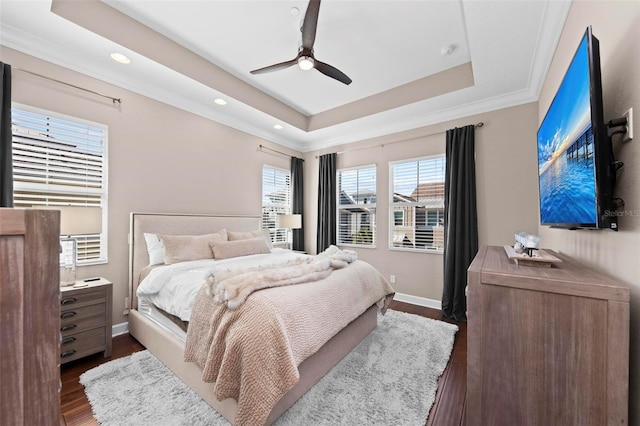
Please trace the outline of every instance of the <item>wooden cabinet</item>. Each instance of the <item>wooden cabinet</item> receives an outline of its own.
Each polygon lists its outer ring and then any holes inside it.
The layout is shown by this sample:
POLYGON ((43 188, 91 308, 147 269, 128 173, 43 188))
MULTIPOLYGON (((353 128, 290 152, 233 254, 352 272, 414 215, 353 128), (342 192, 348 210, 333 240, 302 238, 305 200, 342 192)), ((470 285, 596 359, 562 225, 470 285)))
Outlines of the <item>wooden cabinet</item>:
POLYGON ((549 268, 517 265, 507 257, 503 247, 482 247, 468 270, 468 338, 467 425, 625 425, 628 421, 629 315, 630 290, 628 286, 582 265, 566 256, 550 252, 563 261, 549 268))
POLYGON ((61 334, 60 355, 61 364, 89 355, 100 352, 104 352, 104 357, 111 356, 112 340, 112 283, 104 278, 98 280, 88 282, 86 287, 62 287, 60 302, 60 330, 61 334))
POLYGON ((59 374, 59 287, 59 211, 52 211, 0 208, 0 425, 60 425, 59 374))

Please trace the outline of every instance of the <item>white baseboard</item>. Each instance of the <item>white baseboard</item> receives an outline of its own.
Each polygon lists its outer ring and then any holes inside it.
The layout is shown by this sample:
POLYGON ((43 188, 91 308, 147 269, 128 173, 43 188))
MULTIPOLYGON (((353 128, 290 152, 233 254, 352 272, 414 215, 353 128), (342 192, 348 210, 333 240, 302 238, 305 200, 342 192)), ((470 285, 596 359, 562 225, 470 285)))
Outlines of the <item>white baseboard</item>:
POLYGON ((420 297, 402 293, 396 293, 393 299, 398 301, 431 308, 441 310, 442 306, 441 305, 441 301, 439 300, 432 299, 420 297))
POLYGON ((128 333, 128 322, 124 322, 122 323, 116 324, 112 326, 112 337, 128 333))

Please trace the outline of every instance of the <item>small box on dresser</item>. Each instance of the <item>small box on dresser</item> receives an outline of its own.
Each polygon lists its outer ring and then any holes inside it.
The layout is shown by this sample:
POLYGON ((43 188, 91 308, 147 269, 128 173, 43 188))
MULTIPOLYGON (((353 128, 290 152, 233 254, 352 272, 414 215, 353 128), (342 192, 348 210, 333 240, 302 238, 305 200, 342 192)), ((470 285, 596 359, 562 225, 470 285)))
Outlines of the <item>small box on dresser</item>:
POLYGON ((467 425, 581 425, 628 425, 628 414, 630 290, 628 285, 588 268, 565 255, 553 252, 562 262, 547 268, 518 265, 508 258, 503 247, 482 247, 468 269, 467 331, 468 335, 467 404, 467 425))
POLYGON ((112 283, 103 278, 94 281, 86 282, 87 286, 81 287, 61 287, 60 310, 61 331, 60 362, 62 364, 99 352, 103 352, 105 358, 111 356, 112 342, 112 283))

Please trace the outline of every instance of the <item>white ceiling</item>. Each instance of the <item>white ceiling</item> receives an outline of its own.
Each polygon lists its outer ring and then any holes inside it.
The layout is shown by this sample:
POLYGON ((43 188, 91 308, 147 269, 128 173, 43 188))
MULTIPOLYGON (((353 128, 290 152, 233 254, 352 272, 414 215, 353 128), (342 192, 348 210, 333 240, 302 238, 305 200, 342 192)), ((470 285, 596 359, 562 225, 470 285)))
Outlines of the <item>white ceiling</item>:
POLYGON ((314 50, 316 58, 345 72, 354 82, 347 86, 314 70, 302 71, 296 66, 268 74, 250 75, 251 70, 295 58, 301 39, 300 27, 308 2, 303 0, 268 1, 86 0, 82 2, 59 0, 49 1, 0 0, 0 44, 100 79, 300 151, 307 151, 401 131, 536 100, 567 14, 570 2, 550 0, 516 1, 391 1, 324 0, 321 4, 314 50), (133 61, 127 66, 108 59, 115 50, 127 54, 133 61), (442 47, 455 45, 452 55, 441 55, 442 47), (229 101, 224 108, 213 103, 218 96, 229 101), (280 131, 273 128, 275 122, 284 125, 280 131), (300 11, 296 16, 291 13, 293 7, 300 11))

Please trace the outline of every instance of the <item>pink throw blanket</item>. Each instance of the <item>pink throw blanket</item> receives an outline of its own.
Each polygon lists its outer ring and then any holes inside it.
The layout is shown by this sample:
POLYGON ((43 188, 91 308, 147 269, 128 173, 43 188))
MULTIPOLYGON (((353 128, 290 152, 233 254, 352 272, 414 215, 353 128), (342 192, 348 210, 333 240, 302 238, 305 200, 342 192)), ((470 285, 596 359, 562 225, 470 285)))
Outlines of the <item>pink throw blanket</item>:
POLYGON ((263 425, 274 406, 299 380, 298 365, 372 305, 383 301, 385 297, 394 293, 393 288, 377 270, 365 262, 355 261, 347 267, 333 271, 327 278, 309 283, 270 288, 255 292, 234 311, 214 302, 203 287, 197 296, 190 322, 185 350, 185 361, 194 362, 203 369, 202 379, 206 382, 215 382, 214 393, 217 399, 234 398, 238 403, 235 425, 263 425))

